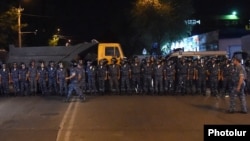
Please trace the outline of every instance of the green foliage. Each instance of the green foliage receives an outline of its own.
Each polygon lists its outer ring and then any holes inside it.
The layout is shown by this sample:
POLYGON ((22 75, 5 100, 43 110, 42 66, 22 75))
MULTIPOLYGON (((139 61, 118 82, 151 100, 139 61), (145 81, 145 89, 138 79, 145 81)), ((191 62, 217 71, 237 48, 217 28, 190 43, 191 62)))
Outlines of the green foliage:
POLYGON ((137 40, 144 43, 144 47, 151 48, 151 44, 157 41, 160 45, 166 42, 176 41, 184 37, 188 36, 188 34, 192 28, 188 25, 186 25, 184 21, 188 19, 192 15, 193 11, 191 0, 137 0, 131 12, 132 13, 133 23, 132 25, 136 32, 135 36, 138 36, 137 40))
MULTIPOLYGON (((17 42, 18 36, 18 24, 17 20, 18 20, 17 8, 16 8, 13 7, 8 10, 2 13, 0 13, 0 48, 9 50, 8 49, 9 44, 15 44, 17 42)), ((22 24, 21 27, 25 27, 28 25, 26 24, 22 24)))

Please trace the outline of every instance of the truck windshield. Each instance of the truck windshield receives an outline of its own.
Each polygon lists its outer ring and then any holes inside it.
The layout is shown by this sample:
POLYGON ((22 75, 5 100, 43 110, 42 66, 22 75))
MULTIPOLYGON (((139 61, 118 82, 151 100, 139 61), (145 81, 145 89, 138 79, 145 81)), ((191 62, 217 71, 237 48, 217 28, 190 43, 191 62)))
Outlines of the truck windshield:
POLYGON ((120 53, 118 48, 116 47, 106 47, 105 50, 105 56, 113 56, 120 57, 120 53))

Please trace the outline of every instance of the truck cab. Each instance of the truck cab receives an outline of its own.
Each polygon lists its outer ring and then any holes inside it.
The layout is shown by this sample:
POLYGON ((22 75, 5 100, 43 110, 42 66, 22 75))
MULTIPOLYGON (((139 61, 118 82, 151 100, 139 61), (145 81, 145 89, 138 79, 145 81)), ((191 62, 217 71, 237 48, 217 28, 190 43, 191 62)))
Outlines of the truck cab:
POLYGON ((120 44, 118 43, 99 43, 98 46, 97 63, 98 61, 98 64, 101 59, 106 59, 108 64, 111 64, 111 60, 112 58, 116 58, 117 59, 117 63, 120 64, 120 60, 125 57, 124 56, 124 55, 120 44))

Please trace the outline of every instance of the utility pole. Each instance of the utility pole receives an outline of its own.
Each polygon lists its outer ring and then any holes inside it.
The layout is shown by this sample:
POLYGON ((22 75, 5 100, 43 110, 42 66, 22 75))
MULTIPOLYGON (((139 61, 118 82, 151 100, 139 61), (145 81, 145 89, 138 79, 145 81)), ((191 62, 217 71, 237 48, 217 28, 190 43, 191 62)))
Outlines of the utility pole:
POLYGON ((21 12, 23 11, 23 7, 22 9, 20 3, 18 9, 17 7, 18 21, 18 45, 20 49, 22 46, 22 38, 21 25, 21 12))

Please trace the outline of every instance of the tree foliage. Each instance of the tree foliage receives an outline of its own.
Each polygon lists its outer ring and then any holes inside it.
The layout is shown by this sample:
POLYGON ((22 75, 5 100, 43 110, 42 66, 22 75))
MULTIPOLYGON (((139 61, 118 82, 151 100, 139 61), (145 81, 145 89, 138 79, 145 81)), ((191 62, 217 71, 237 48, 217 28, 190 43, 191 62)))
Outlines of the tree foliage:
POLYGON ((159 46, 166 42, 176 41, 184 37, 186 37, 191 30, 190 26, 185 24, 185 20, 186 20, 192 15, 193 11, 191 0, 138 0, 134 3, 134 7, 131 12, 133 19, 133 27, 136 31, 135 35, 138 41, 140 41, 148 50, 154 42, 157 42, 159 46))
MULTIPOLYGON (((10 43, 14 44, 17 43, 18 37, 18 15, 17 8, 16 8, 13 7, 8 10, 0 14, 0 48, 4 49, 8 49, 8 47, 10 43)), ((21 24, 21 28, 27 26, 27 24, 21 24)))

